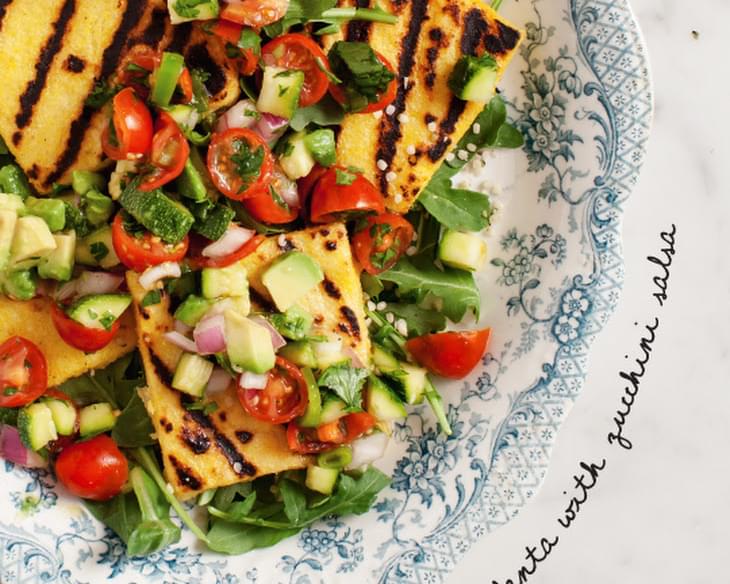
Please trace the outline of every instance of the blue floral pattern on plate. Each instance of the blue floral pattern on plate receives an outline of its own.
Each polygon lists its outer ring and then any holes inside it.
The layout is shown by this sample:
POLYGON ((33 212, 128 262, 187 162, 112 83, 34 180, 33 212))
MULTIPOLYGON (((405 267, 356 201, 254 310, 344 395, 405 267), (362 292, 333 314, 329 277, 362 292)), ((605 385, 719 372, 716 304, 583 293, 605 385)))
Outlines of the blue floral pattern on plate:
POLYGON ((443 388, 454 433, 448 437, 438 434, 433 417, 425 410, 412 413, 398 428, 381 467, 393 475, 392 483, 367 516, 323 521, 278 546, 233 559, 206 552, 188 537, 178 545, 147 558, 128 558, 118 537, 89 517, 80 504, 55 488, 48 471, 22 471, 7 462, 1 472, 8 496, 0 500, 0 581, 9 584, 112 582, 294 583, 359 581, 440 583, 477 538, 500 527, 516 515, 537 490, 545 474, 557 432, 584 384, 589 347, 617 304, 623 276, 620 236, 622 206, 638 178, 652 115, 651 83, 641 36, 626 0, 533 0, 529 2, 504 2, 504 13, 528 31, 520 56, 501 85, 513 118, 525 137, 523 151, 490 153, 472 163, 485 166, 478 179, 463 178, 470 187, 492 190, 491 184, 503 185, 507 198, 490 233, 492 262, 481 281, 485 301, 483 320, 494 328, 495 338, 481 368, 464 382, 447 384, 443 388))

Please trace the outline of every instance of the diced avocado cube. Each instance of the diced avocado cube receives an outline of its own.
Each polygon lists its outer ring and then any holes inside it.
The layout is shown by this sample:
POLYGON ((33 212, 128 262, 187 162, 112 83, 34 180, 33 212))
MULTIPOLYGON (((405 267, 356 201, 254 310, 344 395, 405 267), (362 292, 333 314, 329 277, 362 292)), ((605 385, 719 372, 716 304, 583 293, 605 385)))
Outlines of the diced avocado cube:
POLYGON ((0 168, 0 192, 16 194, 25 199, 32 194, 29 182, 23 171, 15 164, 9 164, 0 168))
POLYGON ((18 218, 16 210, 6 210, 0 209, 0 273, 5 270, 10 260, 12 240, 18 218))
POLYGON ((274 367, 276 358, 269 330, 236 312, 228 310, 224 314, 228 356, 234 368, 259 374, 266 373, 274 367))
POLYGON ((71 279, 75 259, 76 235, 73 231, 67 234, 54 234, 54 238, 57 246, 55 250, 42 258, 38 266, 38 273, 41 278, 57 280, 63 282, 67 281, 71 279))
POLYGON ((220 10, 218 0, 168 0, 167 3, 171 21, 173 25, 195 20, 209 20, 217 18, 220 10))
POLYGON ((300 341, 306 339, 310 334, 314 319, 312 315, 297 305, 293 305, 284 314, 271 314, 270 319, 275 328, 286 338, 296 341, 300 341))
POLYGON ((305 77, 303 71, 286 69, 277 67, 264 67, 262 87, 257 104, 257 108, 259 112, 271 114, 289 120, 293 117, 299 105, 299 100, 305 77))
POLYGON ((10 266, 27 268, 36 265, 42 257, 56 249, 56 242, 47 224, 42 218, 30 215, 18 218, 15 228, 11 249, 10 266))
POLYGON ((448 230, 443 237, 439 245, 438 257, 446 265, 455 268, 468 271, 477 271, 482 268, 486 260, 487 254, 487 246, 483 239, 475 234, 448 230))
POLYGON ((306 427, 311 428, 319 426, 321 422, 321 411, 322 405, 320 389, 315 379, 311 369, 306 366, 302 368, 302 374, 307 384, 308 392, 308 404, 304 414, 297 420, 297 424, 301 427, 306 427))
POLYGON ((172 382, 172 387, 182 392, 199 398, 203 396, 205 389, 212 374, 214 367, 213 363, 198 355, 190 353, 185 353, 181 357, 178 363, 172 382))
POLYGON ((66 221, 66 208, 64 202, 58 199, 40 199, 33 197, 28 197, 25 202, 26 210, 27 214, 36 216, 42 218, 46 223, 52 232, 60 231, 64 229, 66 221))
POLYGON ((326 167, 332 166, 336 161, 336 141, 334 131, 328 128, 321 128, 307 134, 305 138, 305 144, 317 163, 326 167))
POLYGON ((102 268, 107 269, 114 267, 121 263, 114 249, 112 238, 112 230, 110 226, 104 226, 81 239, 77 242, 75 256, 76 263, 92 266, 98 266, 102 268))
POLYGON ((95 172, 77 170, 72 172, 72 187, 75 193, 79 195, 84 195, 93 190, 100 191, 104 191, 106 187, 106 180, 103 175, 95 172))
POLYGON ((286 175, 292 180, 297 180, 310 174, 316 163, 315 158, 305 142, 307 137, 304 132, 300 132, 288 138, 279 159, 279 164, 286 175))
POLYGON ((202 272, 201 281, 203 296, 208 299, 213 299, 225 297, 237 297, 248 296, 249 290, 247 273, 246 269, 240 261, 224 268, 205 268, 202 272))
POLYGON ((338 469, 323 468, 319 466, 313 465, 308 467, 305 481, 305 485, 311 490, 327 495, 331 495, 333 491, 340 473, 338 469))
POLYGON ((288 343, 279 350, 279 355, 301 367, 317 368, 318 365, 312 343, 308 341, 293 341, 288 343))
POLYGON ((110 403, 97 403, 82 408, 79 413, 79 432, 82 438, 87 438, 112 430, 116 423, 116 415, 114 409, 110 403))
POLYGON ((392 421, 403 418, 408 414, 402 401, 390 387, 377 377, 370 376, 368 383, 365 401, 365 407, 366 411, 380 421, 392 421))
POLYGON ((56 430, 59 435, 68 436, 73 434, 76 428, 76 423, 78 415, 75 407, 69 401, 58 399, 49 399, 44 401, 50 410, 56 430))
POLYGON ((25 204, 22 197, 16 194, 4 193, 0 192, 0 210, 10 210, 15 211, 20 215, 25 209, 25 204))
POLYGON ((324 280, 324 275, 319 265, 309 256, 301 252, 288 252, 275 260, 262 275, 262 282, 269 292, 277 308, 283 312, 287 310, 324 280))
POLYGON ((25 446, 35 451, 40 450, 58 437, 51 410, 44 402, 35 402, 21 409, 18 416, 18 429, 21 440, 25 446))
POLYGON ((125 312, 132 302, 130 294, 97 294, 83 297, 74 303, 67 311, 69 317, 87 328, 103 330, 110 330, 115 321, 125 312))
POLYGON ((481 56, 464 55, 456 65, 448 82, 450 88, 457 97, 463 100, 487 104, 495 94, 498 74, 498 65, 494 58, 486 53, 481 56))
POLYGON ((211 307, 212 303, 208 300, 195 295, 191 295, 186 298, 176 311, 174 315, 175 319, 179 320, 189 327, 194 327, 211 307))
POLYGON ((175 244, 179 243, 189 231, 194 222, 194 218, 188 209, 165 194, 162 190, 158 189, 148 192, 137 190, 134 183, 130 183, 125 189, 119 200, 123 208, 139 223, 151 232, 168 243, 175 244))
POLYGON ((6 274, 3 281, 3 290, 6 295, 18 300, 30 300, 36 296, 37 288, 37 275, 33 269, 14 271, 6 274))
POLYGON ((110 218, 114 210, 114 201, 109 197, 96 190, 90 190, 82 196, 81 202, 84 215, 91 225, 98 226, 106 223, 110 218))

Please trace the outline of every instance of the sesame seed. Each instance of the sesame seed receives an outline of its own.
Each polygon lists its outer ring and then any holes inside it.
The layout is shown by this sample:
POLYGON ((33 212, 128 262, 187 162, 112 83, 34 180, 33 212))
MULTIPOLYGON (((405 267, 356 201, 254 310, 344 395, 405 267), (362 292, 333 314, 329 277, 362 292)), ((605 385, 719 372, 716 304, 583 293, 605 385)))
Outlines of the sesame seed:
POLYGON ((395 320, 395 317, 393 313, 387 313, 386 315, 386 319, 388 323, 393 324, 395 320))
POLYGON ((380 311, 385 310, 387 307, 387 305, 383 300, 376 305, 377 310, 380 311))
POLYGON ((457 157, 459 160, 466 161, 468 160, 469 156, 468 152, 464 150, 459 150, 457 153, 457 157))
POLYGON ((394 201, 397 205, 398 204, 402 203, 403 199, 403 198, 402 194, 398 193, 394 196, 394 201))
POLYGON ((368 317, 366 317, 364 323, 365 321, 365 325, 368 327, 372 324, 372 320, 368 317))
POLYGON ((406 75, 403 79, 403 84, 406 88, 408 86, 409 82, 409 77, 407 76, 406 75))
POLYGON ((388 165, 386 161, 382 159, 379 159, 377 162, 377 166, 381 171, 385 171, 388 167, 388 165))
POLYGON ((377 119, 381 119, 383 114, 382 110, 377 110, 379 111, 373 112, 373 116, 377 119))
POLYGON ((393 106, 392 104, 388 106, 385 111, 386 115, 391 116, 395 113, 396 109, 395 106, 393 106))
POLYGON ((165 487, 168 493, 172 494, 174 493, 174 489, 172 485, 170 483, 166 483, 166 485, 165 487))
POLYGON ((286 244, 286 238, 284 234, 282 234, 278 237, 277 242, 279 247, 284 247, 286 244))
POLYGON ((434 121, 433 121, 429 123, 427 127, 429 131, 433 133, 437 132, 438 127, 436 122, 434 121))
POLYGON ((395 172, 391 171, 386 174, 386 181, 390 183, 391 182, 395 181, 397 177, 397 175, 395 172))
POLYGON ((477 146, 474 144, 471 143, 467 144, 467 150, 470 152, 475 153, 477 150, 477 146))
POLYGON ((414 242, 418 241, 418 233, 414 232, 412 237, 412 241, 414 242))
POLYGON ((398 120, 402 123, 408 123, 409 121, 409 117, 406 113, 402 113, 398 116, 398 120))
POLYGON ((369 301, 368 300, 367 305, 368 310, 373 311, 375 311, 377 307, 375 303, 371 301, 369 301))
POLYGON ((406 321, 403 319, 398 319, 395 324, 395 327, 398 332, 403 336, 407 336, 408 334, 408 327, 406 321))
POLYGON ((235 462, 233 465, 233 470, 238 474, 240 474, 241 473, 243 468, 241 463, 239 462, 235 462))
POLYGON ((451 162, 454 160, 455 156, 453 152, 449 152, 446 156, 445 159, 447 162, 451 162))
POLYGON ((412 256, 416 254, 417 252, 418 251, 416 246, 411 246, 407 248, 406 253, 408 256, 412 256))
POLYGON ((481 127, 479 123, 474 123, 472 130, 474 134, 480 134, 481 132, 481 127))
POLYGON ((416 154, 416 150, 415 146, 411 145, 407 147, 407 154, 411 156, 415 155, 416 154))

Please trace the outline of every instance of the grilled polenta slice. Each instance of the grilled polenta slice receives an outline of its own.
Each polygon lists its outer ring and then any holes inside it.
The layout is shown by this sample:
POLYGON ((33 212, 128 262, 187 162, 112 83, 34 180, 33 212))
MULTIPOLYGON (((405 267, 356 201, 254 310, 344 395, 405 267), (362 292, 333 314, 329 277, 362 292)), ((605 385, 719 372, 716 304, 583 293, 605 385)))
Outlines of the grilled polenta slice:
POLYGON ((234 62, 227 58, 224 45, 219 39, 203 32, 199 25, 186 24, 173 28, 167 16, 166 2, 162 0, 7 0, 0 2, 0 62, 2 69, 0 88, 0 134, 36 189, 41 193, 50 192, 54 183, 69 184, 73 169, 96 170, 102 165, 101 134, 109 116, 86 103, 98 83, 107 84, 124 61, 124 56, 136 47, 145 46, 184 53, 189 67, 203 69, 211 75, 206 84, 211 94, 210 106, 214 109, 231 105, 239 97, 238 73, 234 62))
POLYGON ((129 312, 122 316, 120 330, 111 343, 101 350, 93 353, 85 353, 66 344, 57 333, 50 314, 51 301, 47 299, 36 299, 28 301, 14 301, 0 296, 0 342, 17 335, 28 339, 37 345, 46 358, 48 369, 48 386, 54 387, 72 378, 82 375, 90 370, 103 368, 135 349, 136 341, 133 316, 129 312))
MULTIPOLYGON (((288 449, 284 428, 253 419, 244 412, 237 398, 235 385, 211 397, 218 405, 217 411, 209 415, 185 409, 189 398, 171 388, 171 378, 181 354, 180 350, 163 338, 164 333, 173 329, 174 321, 170 313, 169 300, 164 294, 160 303, 142 308, 141 303, 147 292, 139 285, 137 273, 127 272, 127 283, 133 298, 140 350, 147 378, 147 388, 140 392, 156 430, 162 451, 166 478, 179 498, 187 499, 204 490, 250 480, 258 476, 306 466, 309 458, 294 454, 288 449)), ((343 339, 365 364, 369 361, 370 345, 365 320, 362 289, 355 269, 345 226, 339 223, 268 238, 253 253, 242 261, 248 273, 252 302, 255 308, 272 311, 268 294, 261 282, 261 275, 275 258, 295 248, 307 254, 320 265, 325 275, 323 283, 297 303, 314 316, 313 334, 343 339)))
MULTIPOLYGON (((377 185, 386 196, 388 208, 399 213, 406 213, 441 164, 451 146, 456 144, 470 128, 484 105, 459 100, 448 87, 448 79, 461 56, 488 53, 498 62, 500 76, 514 55, 522 37, 522 33, 480 0, 378 0, 377 4, 399 17, 396 25, 353 21, 344 28, 342 34, 325 37, 325 45, 328 49, 337 40, 365 42, 382 54, 397 68, 400 81, 397 96, 391 107, 381 114, 354 114, 346 116, 338 137, 337 156, 339 164, 363 168, 366 176, 377 185)), ((340 6, 354 6, 354 0, 341 0, 340 6)), ((357 6, 376 5, 372 2, 356 2, 357 6)))

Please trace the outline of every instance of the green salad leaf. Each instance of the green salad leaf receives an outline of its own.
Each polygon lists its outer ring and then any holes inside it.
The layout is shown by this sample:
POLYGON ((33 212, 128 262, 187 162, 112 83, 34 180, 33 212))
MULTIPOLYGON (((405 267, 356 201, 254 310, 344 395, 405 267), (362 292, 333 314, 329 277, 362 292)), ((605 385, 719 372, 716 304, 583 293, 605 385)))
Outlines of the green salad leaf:
POLYGON ((392 313, 396 319, 402 318, 407 323, 408 329, 408 336, 419 336, 441 331, 446 328, 446 317, 440 312, 435 310, 423 308, 415 304, 397 303, 388 303, 386 308, 381 312, 386 313, 392 313))
POLYGON ((131 353, 108 366, 104 369, 96 370, 82 376, 67 381, 60 385, 59 389, 68 395, 76 402, 82 405, 103 402, 107 402, 117 409, 123 409, 128 405, 136 393, 136 388, 144 386, 145 382, 142 368, 136 353, 131 353))

